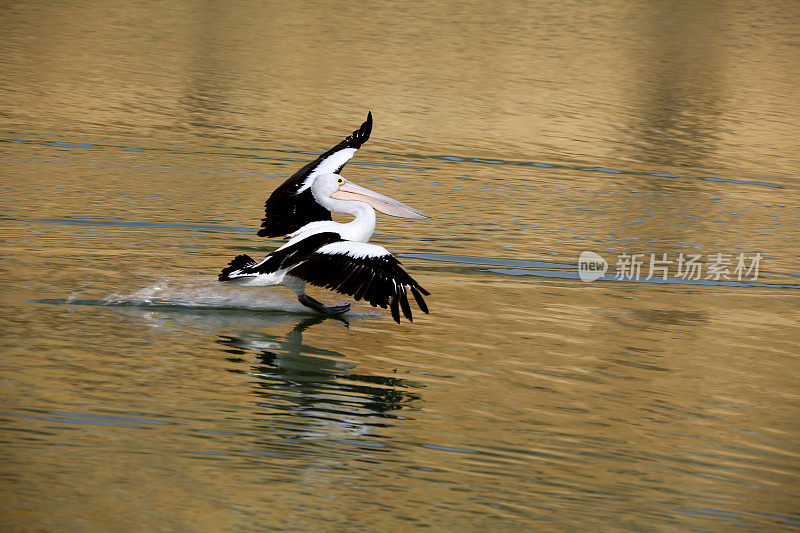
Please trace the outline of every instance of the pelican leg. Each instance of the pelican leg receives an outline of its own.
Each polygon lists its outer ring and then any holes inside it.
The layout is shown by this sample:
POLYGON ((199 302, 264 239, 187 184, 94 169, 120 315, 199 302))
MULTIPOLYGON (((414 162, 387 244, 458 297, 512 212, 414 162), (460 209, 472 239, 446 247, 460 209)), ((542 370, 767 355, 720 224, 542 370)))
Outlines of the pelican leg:
POLYGON ((351 305, 347 303, 341 305, 331 306, 327 306, 316 300, 304 293, 298 295, 298 301, 303 305, 324 314, 331 315, 338 315, 346 312, 350 310, 351 305))

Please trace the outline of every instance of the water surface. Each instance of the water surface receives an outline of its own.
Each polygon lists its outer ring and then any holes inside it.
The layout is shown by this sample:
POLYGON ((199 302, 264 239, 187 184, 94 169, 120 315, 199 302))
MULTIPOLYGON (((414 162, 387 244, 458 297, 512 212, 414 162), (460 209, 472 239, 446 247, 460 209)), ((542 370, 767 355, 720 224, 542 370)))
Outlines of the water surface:
POLYGON ((800 418, 798 307, 800 83, 796 3, 692 2, 406 4, 248 3, 5 3, 0 9, 0 131, 3 336, 0 363, 0 525, 6 531, 263 530, 393 531, 427 527, 443 530, 790 530, 799 527, 800 418), (342 320, 315 317, 282 289, 246 289, 219 285, 215 274, 238 252, 259 256, 281 244, 255 236, 266 195, 296 169, 358 126, 369 109, 375 115, 374 135, 346 168, 345 176, 433 215, 431 222, 380 218, 375 241, 399 255, 406 269, 430 292, 431 314, 397 326, 385 312, 358 303, 342 320), (672 269, 667 279, 614 279, 618 259, 623 253, 663 256, 730 254, 762 255, 758 279, 683 279, 672 269), (586 283, 579 279, 578 256, 589 249, 609 262, 607 279, 586 283))

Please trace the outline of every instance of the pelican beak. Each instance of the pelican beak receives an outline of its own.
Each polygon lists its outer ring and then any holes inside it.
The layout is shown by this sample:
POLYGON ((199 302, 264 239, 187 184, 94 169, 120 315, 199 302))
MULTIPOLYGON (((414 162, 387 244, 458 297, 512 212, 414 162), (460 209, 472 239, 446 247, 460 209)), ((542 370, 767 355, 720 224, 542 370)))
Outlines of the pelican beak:
POLYGON ((351 200, 364 202, 370 205, 377 210, 387 215, 404 218, 421 219, 430 219, 431 217, 420 212, 409 206, 389 197, 360 186, 350 182, 345 182, 330 197, 343 200, 351 200))

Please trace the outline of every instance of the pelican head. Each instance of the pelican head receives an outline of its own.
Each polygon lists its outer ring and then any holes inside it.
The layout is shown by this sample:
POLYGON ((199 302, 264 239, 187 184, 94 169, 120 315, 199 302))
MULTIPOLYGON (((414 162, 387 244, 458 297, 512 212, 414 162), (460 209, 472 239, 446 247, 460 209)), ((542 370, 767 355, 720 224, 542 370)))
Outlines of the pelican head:
MULTIPOLYGON (((428 219, 432 217, 394 199, 353 183, 338 174, 331 173, 317 176, 311 187, 313 196, 319 204, 328 207, 331 203, 325 199, 332 199, 351 202, 364 202, 380 212, 394 217, 417 219, 428 219)), ((330 210, 339 211, 334 208, 330 210)))

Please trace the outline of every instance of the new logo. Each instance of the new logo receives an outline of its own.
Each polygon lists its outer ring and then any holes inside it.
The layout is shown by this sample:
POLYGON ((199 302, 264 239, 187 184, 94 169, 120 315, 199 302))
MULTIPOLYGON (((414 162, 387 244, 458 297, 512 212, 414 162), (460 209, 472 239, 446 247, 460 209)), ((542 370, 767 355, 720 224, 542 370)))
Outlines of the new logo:
POLYGON ((583 251, 579 257, 578 270, 579 277, 582 281, 587 282, 594 281, 603 277, 608 269, 608 264, 604 258, 595 252, 589 251, 583 251))

